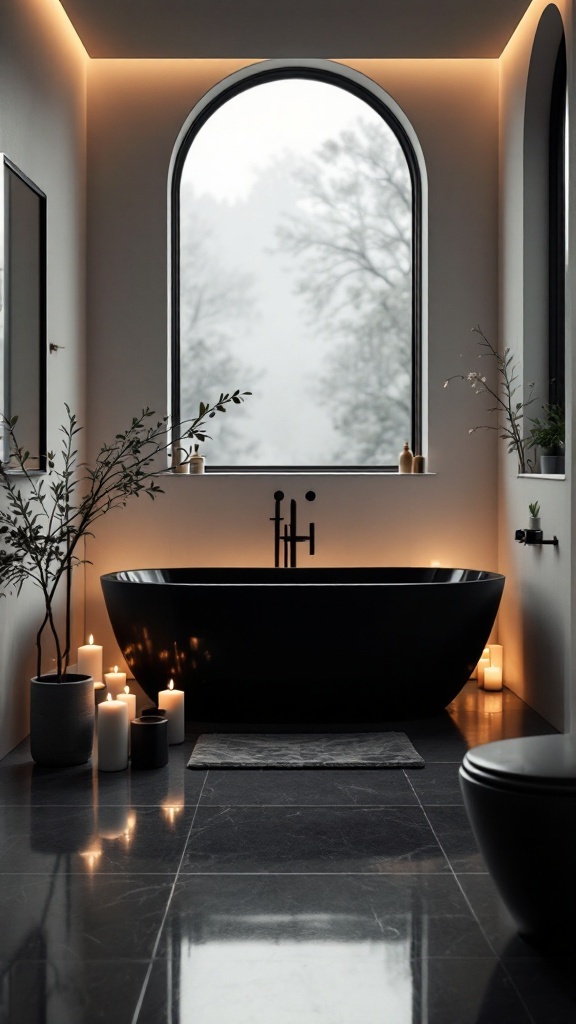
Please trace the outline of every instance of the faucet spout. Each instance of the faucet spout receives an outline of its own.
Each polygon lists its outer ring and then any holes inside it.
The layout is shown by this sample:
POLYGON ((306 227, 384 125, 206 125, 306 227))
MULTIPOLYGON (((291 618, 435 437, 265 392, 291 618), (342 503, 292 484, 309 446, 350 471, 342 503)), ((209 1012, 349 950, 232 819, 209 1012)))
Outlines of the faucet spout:
MULTIPOLYGON (((280 549, 283 544, 283 567, 295 568, 297 564, 297 545, 304 542, 308 542, 310 555, 315 555, 315 524, 310 522, 308 534, 299 534, 297 526, 297 504, 295 499, 290 499, 290 510, 288 523, 281 514, 281 505, 285 493, 277 490, 274 494, 275 502, 275 514, 271 518, 274 523, 274 567, 280 567, 280 549)), ((309 490, 305 496, 308 501, 315 501, 315 492, 309 490)))

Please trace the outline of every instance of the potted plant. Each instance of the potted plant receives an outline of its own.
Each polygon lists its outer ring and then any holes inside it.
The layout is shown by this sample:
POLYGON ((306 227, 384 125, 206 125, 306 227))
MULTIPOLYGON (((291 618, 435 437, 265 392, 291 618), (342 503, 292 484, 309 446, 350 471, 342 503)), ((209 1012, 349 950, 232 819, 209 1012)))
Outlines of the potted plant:
POLYGON ((530 530, 541 530, 540 507, 540 503, 537 501, 529 504, 529 511, 530 515, 529 526, 530 530))
POLYGON ((225 411, 228 404, 239 405, 250 392, 222 394, 216 403, 200 403, 198 417, 172 429, 168 416, 160 419, 148 407, 132 420, 129 427, 100 449, 92 465, 78 461, 77 436, 81 429, 74 414, 66 404, 67 421, 60 427, 62 442, 59 453, 47 452, 48 476, 33 474, 29 468, 30 453, 17 444, 17 417, 0 419, 9 441, 10 463, 0 462, 0 485, 5 497, 0 510, 0 587, 20 593, 26 583, 40 589, 45 610, 36 635, 36 675, 32 681, 30 729, 32 756, 37 763, 50 766, 85 763, 91 755, 94 723, 94 691, 92 678, 68 671, 71 645, 71 588, 73 569, 87 561, 81 551, 81 541, 92 533, 95 522, 114 509, 125 507, 129 497, 147 494, 152 500, 163 491, 158 482, 157 456, 170 448, 171 436, 203 441, 208 437, 205 420, 225 411), (43 674, 43 642, 47 632, 51 637, 56 671, 43 674), (56 600, 64 589, 64 624, 62 632, 57 624, 56 600))
POLYGON ((542 474, 563 474, 565 469, 565 411, 563 407, 554 403, 548 403, 542 407, 544 412, 544 418, 533 418, 528 447, 533 448, 540 447, 540 469, 542 474))
POLYGON ((469 383, 475 394, 487 394, 494 404, 487 411, 495 416, 494 423, 474 426, 469 429, 469 435, 480 429, 496 430, 501 438, 507 442, 507 452, 516 454, 519 475, 532 471, 532 464, 526 453, 526 447, 533 447, 525 434, 524 419, 524 411, 535 399, 533 392, 534 384, 529 384, 527 397, 524 401, 517 396, 522 387, 510 349, 506 348, 500 353, 477 324, 471 331, 479 336, 480 352, 478 358, 488 357, 495 362, 499 377, 497 384, 492 387, 485 373, 477 370, 464 374, 455 374, 443 382, 446 389, 452 379, 459 379, 469 383))

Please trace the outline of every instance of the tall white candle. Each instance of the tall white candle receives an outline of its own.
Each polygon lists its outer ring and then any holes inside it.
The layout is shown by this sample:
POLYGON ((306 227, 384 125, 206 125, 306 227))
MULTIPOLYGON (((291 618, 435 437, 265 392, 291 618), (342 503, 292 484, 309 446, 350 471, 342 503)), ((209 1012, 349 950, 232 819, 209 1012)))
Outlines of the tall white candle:
POLYGON ((158 693, 158 708, 165 710, 168 723, 168 740, 169 744, 174 744, 183 743, 185 736, 185 720, 184 691, 175 689, 173 680, 169 681, 168 688, 158 693))
POLYGON ((503 649, 502 645, 496 644, 491 644, 489 649, 490 653, 491 666, 499 668, 503 671, 503 649))
POLYGON ((102 646, 94 644, 92 635, 90 635, 88 644, 80 646, 77 653, 77 666, 78 672, 92 676, 94 681, 102 681, 103 675, 103 650, 102 646))
POLYGON ((127 703, 113 699, 109 692, 107 700, 98 705, 97 743, 98 761, 98 771, 118 771, 126 769, 128 764, 128 734, 129 724, 127 703))
POLYGON ((109 692, 115 700, 120 694, 124 693, 124 689, 126 685, 126 672, 118 672, 118 666, 114 666, 114 669, 104 674, 104 678, 109 692))
MULTIPOLYGON (((128 710, 128 722, 130 723, 136 716, 136 696, 130 692, 128 685, 125 685, 124 692, 117 694, 117 700, 126 703, 128 710)), ((130 753, 130 724, 128 730, 128 749, 130 753)))

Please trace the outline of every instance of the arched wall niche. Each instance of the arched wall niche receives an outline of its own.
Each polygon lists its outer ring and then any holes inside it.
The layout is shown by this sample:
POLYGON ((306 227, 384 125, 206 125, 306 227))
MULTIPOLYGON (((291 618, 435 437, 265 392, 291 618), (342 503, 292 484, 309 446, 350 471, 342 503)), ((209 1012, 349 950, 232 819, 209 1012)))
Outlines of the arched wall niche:
MULTIPOLYGON (((563 371, 564 317, 564 266, 558 266, 558 228, 558 210, 564 207, 564 196, 558 194, 558 183, 554 178, 551 146, 558 145, 558 136, 554 134, 554 107, 562 93, 558 91, 558 68, 565 67, 565 36, 561 14, 555 4, 549 4, 541 16, 534 40, 527 79, 524 119, 524 177, 523 214, 524 230, 523 263, 524 351, 523 355, 525 396, 533 383, 537 401, 530 408, 529 416, 534 417, 542 414, 541 405, 549 401, 564 401, 563 384, 559 392, 550 383, 553 347, 561 342, 563 371)), ((560 244, 563 265, 563 236, 560 244)))

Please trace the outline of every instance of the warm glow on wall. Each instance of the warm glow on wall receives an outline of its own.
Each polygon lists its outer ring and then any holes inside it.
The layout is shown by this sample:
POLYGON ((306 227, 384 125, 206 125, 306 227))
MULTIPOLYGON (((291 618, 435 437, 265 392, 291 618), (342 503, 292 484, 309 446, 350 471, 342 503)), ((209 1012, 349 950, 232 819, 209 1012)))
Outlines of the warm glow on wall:
POLYGON ((87 60, 87 53, 81 41, 63 8, 59 0, 18 0, 19 4, 28 6, 30 12, 30 16, 40 29, 44 38, 52 36, 55 43, 61 48, 68 47, 78 55, 87 60))

